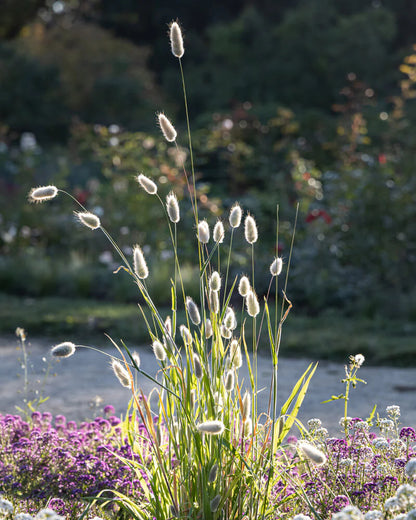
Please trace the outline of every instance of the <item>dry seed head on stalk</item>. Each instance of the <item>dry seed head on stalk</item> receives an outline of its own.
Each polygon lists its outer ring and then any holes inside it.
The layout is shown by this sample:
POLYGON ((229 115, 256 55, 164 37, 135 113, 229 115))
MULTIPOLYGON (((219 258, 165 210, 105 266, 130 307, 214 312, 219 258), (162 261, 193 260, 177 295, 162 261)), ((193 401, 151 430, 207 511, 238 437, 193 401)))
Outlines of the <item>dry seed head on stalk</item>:
POLYGON ((216 315, 219 311, 220 305, 218 293, 217 291, 210 290, 209 293, 209 301, 210 311, 216 315))
POLYGON ((255 243, 258 239, 258 232, 256 223, 254 219, 251 215, 247 215, 245 219, 244 226, 244 228, 245 238, 248 243, 251 244, 255 243))
POLYGON ((213 334, 213 330, 211 321, 208 317, 205 322, 205 338, 207 339, 211 338, 213 334))
POLYGON ((94 214, 90 212, 74 212, 75 215, 83 225, 93 230, 98 229, 101 225, 99 217, 94 214))
POLYGON ((282 270, 283 265, 283 261, 282 258, 278 257, 276 257, 273 261, 270 266, 270 272, 272 276, 279 276, 282 270))
POLYGON ((64 342, 54 346, 51 350, 51 354, 55 357, 61 357, 66 358, 71 356, 75 353, 76 347, 74 343, 70 342, 64 342))
POLYGON ((297 446, 298 450, 302 455, 306 457, 317 465, 320 466, 326 463, 326 455, 312 444, 306 441, 298 441, 297 446))
POLYGON ((166 351, 164 347, 160 341, 156 340, 152 343, 152 348, 155 356, 157 360, 162 362, 165 361, 166 357, 166 351))
POLYGON ((246 297, 246 305, 248 314, 252 317, 256 317, 259 314, 260 310, 259 302, 258 301, 257 296, 254 291, 250 289, 246 297))
POLYGON ((138 174, 137 181, 140 185, 146 192, 147 193, 153 195, 157 193, 157 187, 156 183, 146 176, 142 174, 138 174))
POLYGON ((190 331, 185 325, 181 325, 179 329, 183 340, 185 345, 191 345, 193 341, 192 335, 190 331))
POLYGON ((197 234, 198 239, 201 243, 206 244, 209 242, 210 237, 210 233, 209 226, 206 220, 204 220, 198 223, 197 234))
POLYGON ((221 243, 224 241, 225 233, 223 224, 221 220, 218 220, 215 225, 213 231, 213 238, 216 243, 221 243))
POLYGON ((246 297, 249 292, 251 287, 250 284, 249 280, 247 276, 242 276, 239 283, 238 287, 238 291, 239 293, 242 297, 246 297))
POLYGON ((210 509, 213 513, 217 512, 219 505, 221 501, 221 495, 217 494, 210 502, 210 509))
POLYGON ((220 392, 216 391, 213 395, 213 399, 215 404, 215 411, 216 413, 220 413, 222 411, 223 407, 223 400, 222 396, 220 392))
POLYGON ((230 366, 234 367, 236 369, 240 368, 242 365, 242 357, 241 348, 237 340, 233 339, 230 343, 230 366))
POLYGON ((237 326, 237 320, 234 312, 232 308, 228 307, 226 312, 225 315, 224 322, 223 322, 226 327, 231 330, 235 330, 237 326))
POLYGON ((141 248, 139 245, 135 245, 133 249, 133 259, 134 271, 139 279, 145 279, 149 276, 149 272, 145 258, 141 248))
POLYGON ((244 437, 247 437, 251 436, 253 428, 252 422, 252 418, 248 418, 244 421, 243 426, 243 433, 244 437))
POLYGON ((208 421, 201 423, 200 422, 197 426, 197 430, 201 433, 203 433, 209 435, 219 435, 224 431, 225 427, 222 421, 216 420, 211 420, 213 421, 208 421))
POLYGON ((166 209, 170 220, 174 223, 178 223, 180 220, 180 211, 178 201, 176 196, 174 192, 171 191, 167 196, 166 199, 166 209))
POLYGON ((229 219, 230 226, 233 228, 237 228, 240 226, 242 217, 242 210, 239 204, 235 203, 230 210, 229 219))
POLYGON ((127 370, 118 359, 112 359, 111 363, 112 369, 117 378, 121 384, 121 385, 125 387, 130 388, 131 384, 129 372, 127 370))
POLYGON ((58 193, 58 188, 52 185, 44 186, 31 189, 28 196, 30 202, 34 202, 39 203, 49 200, 53 199, 58 193))
POLYGON ((199 380, 202 378, 203 374, 203 372, 200 358, 199 358, 198 354, 194 353, 193 356, 194 369, 194 373, 197 379, 199 380))
POLYGON ((242 413, 243 421, 244 421, 250 417, 251 413, 251 397, 250 392, 246 391, 243 397, 242 402, 242 413))
POLYGON ((190 296, 186 297, 186 306, 188 313, 189 316, 191 320, 194 325, 199 325, 201 321, 200 314, 197 306, 190 296))
POLYGON ((132 354, 133 359, 138 369, 140 367, 141 361, 139 354, 137 351, 134 351, 132 354))
POLYGON ((224 384, 225 390, 229 393, 234 389, 235 379, 234 370, 228 370, 225 377, 224 384))
POLYGON ((194 407, 196 402, 196 391, 195 389, 191 389, 190 392, 190 405, 191 411, 194 407))
POLYGON ((157 113, 158 121, 159 125, 163 134, 165 138, 168 142, 172 142, 176 141, 177 133, 174 127, 170 121, 164 114, 160 113, 158 115, 157 113))
POLYGON ((209 279, 209 286, 210 290, 217 292, 220 290, 221 286, 221 278, 220 274, 216 271, 213 271, 209 279))
POLYGON ((218 470, 218 464, 214 464, 211 469, 208 476, 208 481, 209 483, 213 483, 216 479, 218 470))
POLYGON ((232 331, 229 329, 223 324, 220 327, 220 333, 222 337, 226 339, 230 339, 232 336, 232 331))
POLYGON ((170 40, 172 53, 175 57, 180 58, 183 56, 184 52, 183 38, 181 28, 177 22, 172 22, 170 25, 170 40))
POLYGON ((167 335, 168 333, 169 337, 172 333, 172 324, 171 317, 169 316, 167 316, 164 323, 164 328, 167 335))

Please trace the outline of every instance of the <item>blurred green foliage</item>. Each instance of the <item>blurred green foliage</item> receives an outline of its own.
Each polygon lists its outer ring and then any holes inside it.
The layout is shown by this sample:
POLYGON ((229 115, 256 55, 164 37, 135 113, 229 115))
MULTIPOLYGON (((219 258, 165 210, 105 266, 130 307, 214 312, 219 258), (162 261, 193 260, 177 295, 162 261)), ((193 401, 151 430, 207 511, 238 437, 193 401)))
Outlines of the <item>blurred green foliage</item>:
MULTIPOLYGON (((0 280, 3 292, 33 295, 91 296, 122 301, 136 299, 136 291, 125 273, 113 274, 119 263, 101 235, 74 228, 73 205, 62 197, 36 208, 25 201, 31 186, 53 183, 73 193, 78 201, 97 213, 127 255, 135 243, 140 243, 152 260, 152 289, 161 301, 168 301, 173 267, 169 235, 159 201, 143 192, 134 179, 141 172, 157 181, 162 202, 172 188, 178 196, 183 217, 178 228, 181 260, 186 267, 187 286, 192 293, 194 228, 181 159, 189 166, 186 136, 183 111, 181 87, 176 60, 171 56, 164 26, 178 16, 185 28, 184 66, 189 98, 201 214, 213 224, 219 215, 226 221, 228 210, 236 199, 258 219, 261 245, 256 250, 258 292, 267 290, 267 267, 277 252, 287 263, 297 201, 300 209, 290 281, 291 299, 313 314, 334 306, 350 314, 416 316, 416 293, 410 282, 416 275, 415 162, 415 56, 410 44, 414 43, 416 7, 405 0, 367 1, 310 0, 291 2, 260 1, 251 6, 237 0, 217 5, 217 10, 188 1, 178 7, 162 0, 158 8, 126 0, 116 3, 105 0, 29 2, 8 2, 0 24, 0 280), (162 109, 173 118, 179 132, 179 149, 169 145, 156 133, 154 112, 162 109), (276 252, 276 203, 279 207, 279 244, 276 252), (27 7, 23 17, 16 7, 27 7)), ((239 271, 248 268, 246 244, 236 236, 234 264, 239 271)))

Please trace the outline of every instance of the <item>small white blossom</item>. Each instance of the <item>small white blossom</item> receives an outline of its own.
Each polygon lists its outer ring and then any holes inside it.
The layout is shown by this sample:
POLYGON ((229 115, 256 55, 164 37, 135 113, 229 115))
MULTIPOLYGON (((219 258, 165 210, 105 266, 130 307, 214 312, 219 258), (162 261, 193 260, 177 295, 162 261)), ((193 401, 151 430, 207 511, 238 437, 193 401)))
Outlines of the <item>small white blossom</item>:
POLYGON ((416 458, 411 458, 407 463, 405 467, 405 471, 407 476, 413 478, 416 476, 416 458))

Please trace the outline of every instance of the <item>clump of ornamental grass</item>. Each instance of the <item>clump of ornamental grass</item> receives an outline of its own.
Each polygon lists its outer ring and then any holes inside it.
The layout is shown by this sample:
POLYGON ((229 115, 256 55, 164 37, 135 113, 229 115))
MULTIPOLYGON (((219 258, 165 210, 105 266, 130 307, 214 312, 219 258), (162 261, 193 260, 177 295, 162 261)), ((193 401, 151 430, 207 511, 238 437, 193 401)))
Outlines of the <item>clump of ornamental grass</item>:
MULTIPOLYGON (((78 207, 77 218, 86 227, 103 233, 120 257, 121 266, 137 286, 140 298, 140 307, 149 332, 149 346, 153 351, 159 368, 156 378, 142 370, 137 358, 124 343, 111 342, 118 348, 119 356, 111 361, 112 370, 122 385, 132 390, 128 413, 134 418, 125 427, 133 459, 121 458, 134 475, 133 490, 121 490, 111 496, 96 495, 96 501, 104 506, 118 505, 131 518, 165 520, 172 517, 194 519, 205 518, 244 519, 251 520, 277 518, 286 511, 291 494, 286 492, 290 485, 285 476, 297 463, 282 456, 281 450, 296 417, 316 367, 311 364, 300 377, 286 400, 278 399, 278 360, 283 324, 292 306, 286 295, 290 258, 289 254, 285 276, 281 282, 282 262, 272 258, 270 272, 263 273, 270 281, 266 296, 257 292, 255 286, 255 256, 262 239, 254 217, 236 203, 231 207, 227 220, 213 222, 198 206, 198 188, 196 184, 188 110, 182 61, 184 50, 180 26, 175 21, 170 27, 171 49, 179 64, 184 96, 190 165, 182 164, 192 206, 195 232, 187 240, 195 247, 195 262, 199 270, 199 296, 191 298, 186 294, 181 269, 180 252, 185 244, 178 243, 177 228, 181 223, 179 203, 173 191, 163 193, 163 189, 143 173, 136 178, 144 192, 160 205, 160 216, 165 216, 172 243, 171 315, 162 316, 148 288, 148 283, 157 273, 152 272, 151 258, 145 259, 141 246, 133 245, 131 258, 126 256, 104 226, 105 214, 101 220, 73 198, 78 207), (257 366, 258 339, 263 326, 267 331, 272 367, 269 405, 266 413, 258 414, 257 396, 265 381, 258 383, 257 366), (241 234, 251 273, 230 280, 233 237, 241 234), (155 386, 151 400, 139 389, 142 377, 150 378, 155 386), (270 295, 277 301, 275 316, 270 316, 268 302, 270 295), (185 309, 186 322, 177 323, 178 309, 185 309), (238 373, 243 365, 247 365, 249 377, 243 380, 238 373), (253 342, 247 343, 245 333, 250 328, 253 342), (150 311, 151 319, 146 318, 144 306, 150 311), (140 441, 143 436, 147 439, 145 447, 140 441), (140 488, 140 499, 134 494, 140 488)), ((177 132, 172 122, 161 111, 156 118, 164 137, 173 147, 183 136, 177 132)), ((64 357, 73 353, 67 342, 55 347, 54 354, 64 357)), ((276 250, 279 229, 276 225, 276 250)))

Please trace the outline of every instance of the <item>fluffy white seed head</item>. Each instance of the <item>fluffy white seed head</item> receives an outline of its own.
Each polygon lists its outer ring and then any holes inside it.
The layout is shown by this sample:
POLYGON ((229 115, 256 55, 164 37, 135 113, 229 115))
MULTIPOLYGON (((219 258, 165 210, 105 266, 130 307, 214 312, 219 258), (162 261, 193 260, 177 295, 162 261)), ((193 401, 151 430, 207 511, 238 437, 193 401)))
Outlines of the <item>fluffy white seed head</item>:
POLYGON ((90 212, 74 212, 75 215, 83 225, 93 230, 98 229, 101 225, 99 217, 94 214, 90 212))
POLYGON ((242 210, 239 204, 235 203, 230 210, 229 219, 230 226, 233 228, 237 228, 240 226, 242 217, 242 210))
POLYGON ((220 305, 218 293, 219 292, 210 290, 209 293, 209 301, 210 309, 212 313, 217 314, 219 311, 220 305))
POLYGON ((185 345, 189 345, 192 344, 193 340, 192 335, 190 331, 185 325, 181 325, 179 329, 183 340, 185 345))
POLYGON ((224 324, 227 328, 231 330, 235 330, 237 326, 237 320, 234 312, 232 308, 228 307, 225 314, 224 320, 224 324))
POLYGON ((213 271, 209 279, 209 287, 211 291, 218 292, 221 288, 221 278, 220 274, 216 271, 213 271))
POLYGON ((172 22, 170 25, 170 40, 172 53, 175 57, 180 58, 183 56, 184 52, 183 38, 181 28, 177 22, 172 22))
POLYGON ((186 305, 189 317, 194 325, 199 325, 201 321, 200 314, 197 306, 190 296, 189 298, 189 295, 186 299, 186 305))
POLYGON ((252 244, 256 242, 258 238, 258 232, 256 223, 254 219, 251 215, 247 215, 245 219, 244 226, 244 232, 246 241, 250 244, 252 244))
POLYGON ((216 420, 211 420, 213 421, 208 421, 201 423, 200 422, 197 426, 197 430, 201 433, 207 434, 210 435, 219 435, 224 431, 225 427, 222 421, 216 420))
POLYGON ((246 391, 243 397, 242 402, 242 414, 243 420, 245 420, 250 417, 251 413, 251 394, 247 391, 246 391))
POLYGON ((198 239, 201 243, 206 244, 209 242, 210 237, 210 233, 209 226, 206 220, 202 221, 198 223, 197 235, 198 239))
POLYGON ((237 340, 233 339, 230 343, 230 366, 234 367, 236 369, 240 368, 242 365, 242 357, 241 348, 237 340))
POLYGON ((145 258, 141 248, 139 245, 135 245, 133 249, 133 259, 134 271, 139 279, 145 279, 149 276, 149 272, 145 258))
POLYGON ((157 193, 157 187, 156 183, 146 176, 142 174, 138 174, 137 180, 141 187, 149 194, 153 195, 157 193))
POLYGON ((180 219, 180 213, 179 204, 176 196, 174 192, 170 192, 167 196, 166 199, 166 209, 170 220, 174 223, 178 223, 180 219))
POLYGON ((276 257, 273 261, 270 266, 270 272, 272 276, 279 276, 282 270, 283 265, 283 261, 282 258, 278 257, 276 257))
POLYGON ((228 370, 226 373, 224 383, 225 390, 229 393, 234 389, 235 379, 235 377, 234 370, 228 370))
POLYGON ((57 196, 58 192, 58 188, 52 185, 44 186, 31 189, 28 196, 30 202, 34 202, 39 203, 50 200, 57 196))
POLYGON ((243 426, 243 433, 244 437, 248 437, 252 435, 253 426, 252 423, 252 419, 249 417, 244 421, 243 426))
POLYGON ((242 276, 239 283, 238 287, 238 291, 239 293, 242 297, 246 297, 249 292, 251 287, 250 284, 249 280, 247 276, 242 276))
POLYGON ((156 116, 158 117, 158 122, 162 132, 165 138, 168 142, 172 142, 176 141, 177 133, 174 127, 170 121, 164 114, 160 113, 156 116))
POLYGON ((229 329, 223 324, 220 327, 220 333, 222 337, 226 339, 230 339, 232 336, 232 331, 229 329))
POLYGON ((129 372, 127 370, 118 359, 113 359, 111 363, 112 369, 117 378, 122 386, 129 388, 130 388, 131 384, 129 372))
POLYGON ((212 323, 210 319, 208 317, 205 322, 205 338, 208 339, 212 337, 213 333, 212 323))
POLYGON ((246 305, 248 314, 252 317, 256 317, 259 314, 260 310, 259 302, 258 301, 257 296, 254 291, 250 289, 246 297, 246 305))
POLYGON ((326 455, 312 444, 306 441, 299 441, 297 444, 298 451, 304 456, 319 466, 325 464, 326 460, 326 455))
POLYGON ((170 316, 167 316, 164 323, 164 328, 167 335, 171 336, 172 334, 172 321, 170 316))
POLYGON ((71 356, 75 353, 76 347, 74 343, 70 342, 64 342, 54 346, 51 350, 51 354, 55 357, 61 357, 66 358, 71 356))
POLYGON ((224 227, 222 221, 218 220, 215 225, 213 231, 213 238, 216 243, 221 243, 224 241, 225 233, 224 227))
POLYGON ((194 353, 193 355, 194 371, 196 378, 200 380, 202 378, 203 374, 202 366, 200 358, 198 354, 194 353))
POLYGON ((136 351, 135 350, 132 354, 133 359, 138 369, 140 367, 141 361, 139 353, 136 351))
POLYGON ((160 341, 156 340, 152 343, 152 348, 155 356, 157 360, 162 362, 165 361, 166 357, 166 350, 162 343, 160 341))

